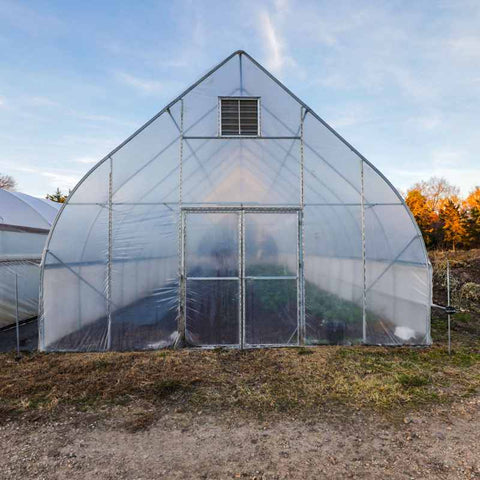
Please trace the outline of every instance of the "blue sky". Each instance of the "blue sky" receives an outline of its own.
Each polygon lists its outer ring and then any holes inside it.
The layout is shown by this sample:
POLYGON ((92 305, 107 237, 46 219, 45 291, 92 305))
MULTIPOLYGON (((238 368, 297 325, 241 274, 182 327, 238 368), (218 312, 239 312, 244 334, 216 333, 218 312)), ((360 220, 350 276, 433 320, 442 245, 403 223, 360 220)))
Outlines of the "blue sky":
POLYGON ((444 176, 465 194, 480 182, 480 0, 322 1, 171 1, 150 0, 128 1, 75 0, 41 1, 0 0, 0 172, 13 175, 18 180, 18 190, 41 197, 59 187, 64 190, 72 187, 99 160, 195 80, 233 51, 242 48, 262 63, 380 169, 400 190, 432 175, 444 176))

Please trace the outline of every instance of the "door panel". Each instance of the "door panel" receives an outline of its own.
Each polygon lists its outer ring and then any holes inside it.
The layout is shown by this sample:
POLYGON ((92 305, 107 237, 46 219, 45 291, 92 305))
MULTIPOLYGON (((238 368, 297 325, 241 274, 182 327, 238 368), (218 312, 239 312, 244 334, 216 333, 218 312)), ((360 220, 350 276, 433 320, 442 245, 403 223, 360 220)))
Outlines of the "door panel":
POLYGON ((246 280, 245 319, 245 345, 283 344, 297 344, 297 279, 274 279, 246 280))
POLYGON ((235 213, 187 213, 185 219, 185 262, 186 284, 185 333, 187 342, 191 345, 200 346, 229 345, 240 346, 240 317, 239 234, 239 212, 235 213))
POLYGON ((220 345, 239 345, 239 280, 187 280, 186 330, 187 340, 189 344, 197 346, 220 345))
POLYGON ((186 215, 186 273, 188 277, 239 277, 239 250, 238 213, 192 213, 186 215))
POLYGON ((298 218, 296 213, 245 213, 245 273, 246 277, 253 276, 296 276, 297 265, 297 251, 298 237, 297 232, 298 218))
POLYGON ((284 344, 298 344, 298 213, 245 213, 244 226, 245 258, 244 262, 245 282, 244 344, 249 345, 284 344))

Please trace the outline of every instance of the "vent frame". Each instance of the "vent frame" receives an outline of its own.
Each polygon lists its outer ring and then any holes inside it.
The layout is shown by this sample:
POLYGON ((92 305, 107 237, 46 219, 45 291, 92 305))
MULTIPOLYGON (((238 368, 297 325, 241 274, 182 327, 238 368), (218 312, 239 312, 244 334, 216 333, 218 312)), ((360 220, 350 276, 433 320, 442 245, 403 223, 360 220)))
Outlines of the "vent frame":
POLYGON ((218 96, 218 136, 222 138, 256 138, 261 137, 261 98, 257 96, 218 96), (238 133, 233 133, 232 130, 226 132, 224 131, 222 109, 224 101, 234 101, 238 102, 238 107, 240 110, 240 101, 256 101, 257 114, 256 123, 256 134, 251 133, 245 134, 241 134, 241 114, 239 109, 238 116, 238 133))

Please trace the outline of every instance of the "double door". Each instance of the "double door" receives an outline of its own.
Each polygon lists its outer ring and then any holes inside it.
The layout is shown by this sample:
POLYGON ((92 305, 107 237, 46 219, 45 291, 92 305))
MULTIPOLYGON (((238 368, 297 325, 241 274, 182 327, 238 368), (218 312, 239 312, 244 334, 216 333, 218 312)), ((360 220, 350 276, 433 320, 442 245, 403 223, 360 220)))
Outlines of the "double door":
POLYGON ((213 209, 185 209, 182 213, 182 261, 184 332, 187 343, 193 346, 215 346, 250 347, 264 345, 297 345, 300 338, 301 284, 301 271, 299 267, 300 223, 301 218, 299 210, 231 208, 227 210, 213 209))

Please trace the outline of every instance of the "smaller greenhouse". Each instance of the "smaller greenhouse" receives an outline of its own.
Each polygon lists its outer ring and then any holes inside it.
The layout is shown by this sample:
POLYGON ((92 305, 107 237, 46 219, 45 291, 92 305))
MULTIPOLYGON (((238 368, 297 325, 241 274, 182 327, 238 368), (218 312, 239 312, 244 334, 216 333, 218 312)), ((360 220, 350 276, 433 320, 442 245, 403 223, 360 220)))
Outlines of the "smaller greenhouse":
POLYGON ((42 264, 42 284, 40 306, 40 349, 54 351, 154 349, 171 346, 248 348, 268 346, 339 344, 427 345, 430 341, 431 271, 422 236, 402 197, 380 172, 311 109, 249 55, 238 50, 195 83, 89 171, 69 197, 51 231, 42 264))
POLYGON ((0 188, 0 350, 13 348, 15 344, 15 325, 17 321, 21 324, 20 333, 21 346, 28 348, 36 347, 36 324, 27 326, 25 322, 35 319, 38 313, 38 306, 40 275, 40 263, 42 254, 51 225, 58 211, 58 204, 17 192, 10 192, 0 188))

